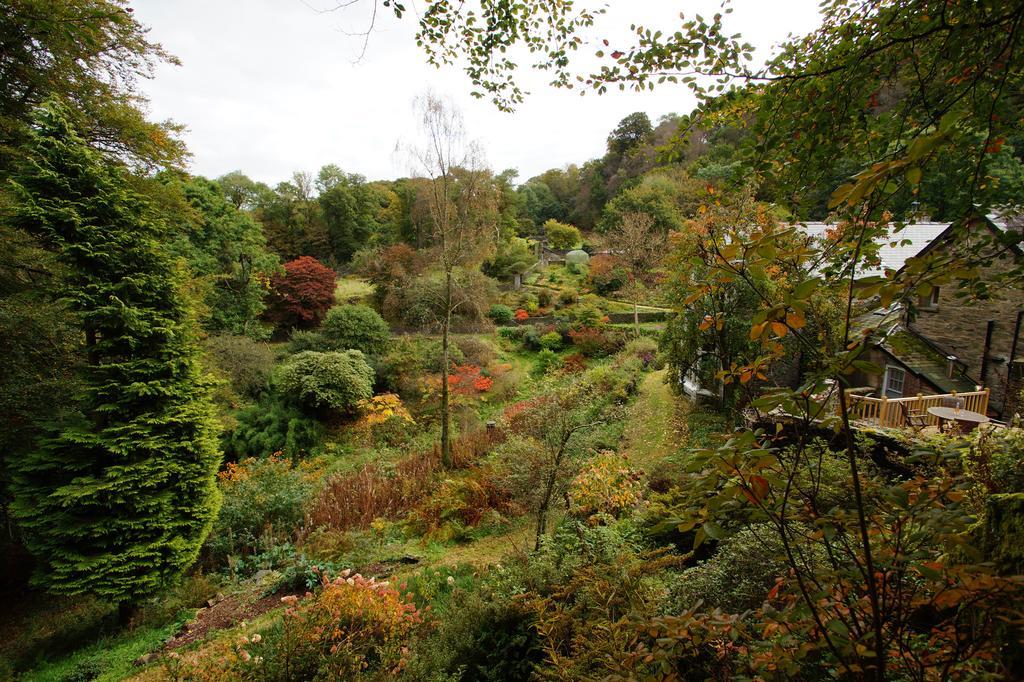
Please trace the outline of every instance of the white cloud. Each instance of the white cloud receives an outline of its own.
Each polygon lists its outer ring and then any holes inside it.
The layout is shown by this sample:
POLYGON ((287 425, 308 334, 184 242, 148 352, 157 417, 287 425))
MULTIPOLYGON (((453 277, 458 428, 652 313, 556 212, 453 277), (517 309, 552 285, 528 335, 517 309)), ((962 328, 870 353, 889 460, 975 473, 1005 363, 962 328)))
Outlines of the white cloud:
MULTIPOLYGON (((314 6, 327 7, 333 0, 131 0, 139 21, 151 27, 151 37, 182 60, 182 67, 161 66, 153 80, 144 83, 154 118, 171 118, 189 127, 185 138, 193 155, 192 172, 212 177, 237 169, 272 185, 299 170, 312 171, 329 162, 372 179, 407 175, 407 165, 394 157, 395 143, 413 132, 412 98, 428 88, 451 96, 463 111, 470 134, 481 141, 493 169, 518 168, 522 180, 550 168, 583 161, 603 154, 606 135, 624 115, 643 109, 654 119, 668 112, 686 113, 694 107, 694 99, 683 86, 663 87, 651 93, 611 93, 601 96, 547 88, 543 74, 524 71, 522 75, 533 94, 512 114, 501 113, 488 102, 470 97, 470 83, 457 68, 434 70, 414 43, 415 17, 379 16, 363 60, 356 62, 363 40, 350 34, 366 25, 369 0, 346 12, 316 13, 314 6)), ((817 0, 736 1, 731 26, 761 50, 778 43, 790 32, 805 33, 817 25, 817 0)), ((630 22, 663 29, 674 29, 680 11, 714 13, 720 4, 712 0, 684 1, 650 0, 614 3, 591 33, 592 38, 625 39, 630 22)))

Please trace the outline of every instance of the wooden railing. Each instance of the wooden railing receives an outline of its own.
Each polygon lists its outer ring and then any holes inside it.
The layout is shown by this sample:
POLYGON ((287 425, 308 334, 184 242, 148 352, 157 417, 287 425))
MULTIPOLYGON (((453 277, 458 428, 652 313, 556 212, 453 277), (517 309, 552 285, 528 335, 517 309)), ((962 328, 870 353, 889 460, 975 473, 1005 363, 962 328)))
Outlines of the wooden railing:
POLYGON ((938 418, 928 413, 928 408, 942 406, 955 406, 955 402, 959 399, 961 409, 986 414, 990 390, 986 388, 982 390, 971 392, 930 395, 919 394, 913 397, 891 398, 877 398, 858 395, 848 392, 847 396, 850 419, 882 428, 906 428, 912 426, 907 419, 909 415, 920 416, 928 426, 937 426, 939 422, 938 418))

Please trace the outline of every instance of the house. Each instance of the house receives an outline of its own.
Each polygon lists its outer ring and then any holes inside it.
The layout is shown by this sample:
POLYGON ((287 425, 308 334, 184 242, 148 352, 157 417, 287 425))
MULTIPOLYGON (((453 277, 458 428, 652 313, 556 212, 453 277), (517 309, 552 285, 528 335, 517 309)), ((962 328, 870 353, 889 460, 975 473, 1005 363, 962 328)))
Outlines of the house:
MULTIPOLYGON (((908 397, 920 394, 967 392, 983 386, 989 389, 989 412, 1005 418, 1016 412, 1020 401, 1024 349, 1019 342, 1024 311, 1024 291, 1017 287, 1004 287, 995 291, 983 291, 987 298, 968 296, 955 285, 932 288, 912 305, 870 312, 857 320, 860 328, 873 330, 874 345, 866 358, 885 369, 881 376, 862 372, 851 378, 852 384, 872 387, 880 397, 908 397)), ((941 265, 963 253, 964 249, 985 239, 991 244, 986 249, 992 256, 981 272, 981 281, 992 282, 996 276, 1022 264, 1022 252, 1016 245, 999 241, 1005 233, 1022 231, 1024 223, 1021 217, 976 216, 962 225, 949 225, 913 255, 919 257, 931 256, 941 265)), ((905 259, 898 269, 906 267, 905 259)))

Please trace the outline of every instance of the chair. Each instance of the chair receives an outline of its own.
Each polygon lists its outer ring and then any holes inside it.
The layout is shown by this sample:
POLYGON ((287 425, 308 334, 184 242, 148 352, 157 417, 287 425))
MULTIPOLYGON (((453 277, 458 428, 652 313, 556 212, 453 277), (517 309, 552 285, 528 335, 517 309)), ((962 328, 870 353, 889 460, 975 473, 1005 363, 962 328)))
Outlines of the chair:
POLYGON ((899 403, 902 414, 904 423, 918 433, 928 426, 928 422, 926 414, 917 409, 912 409, 904 402, 899 403))

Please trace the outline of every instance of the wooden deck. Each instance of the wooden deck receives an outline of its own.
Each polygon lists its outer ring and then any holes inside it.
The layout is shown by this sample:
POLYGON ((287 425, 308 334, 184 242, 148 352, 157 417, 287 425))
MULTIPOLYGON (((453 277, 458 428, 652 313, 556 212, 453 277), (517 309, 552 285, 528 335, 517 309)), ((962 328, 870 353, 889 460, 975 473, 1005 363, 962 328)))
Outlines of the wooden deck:
POLYGON ((961 400, 960 409, 986 414, 989 400, 989 388, 972 392, 929 395, 919 394, 913 397, 893 398, 877 398, 847 393, 850 419, 873 427, 901 429, 913 427, 908 418, 911 414, 922 419, 927 426, 938 426, 939 419, 927 412, 928 408, 947 405, 956 400, 961 400))

